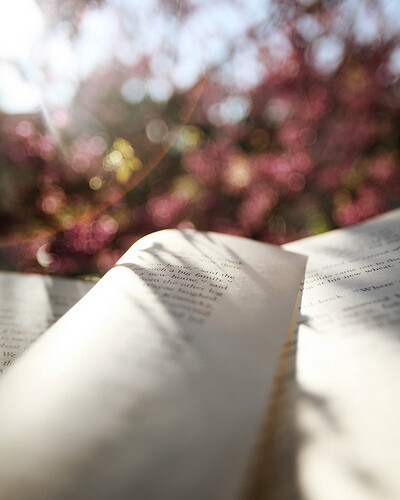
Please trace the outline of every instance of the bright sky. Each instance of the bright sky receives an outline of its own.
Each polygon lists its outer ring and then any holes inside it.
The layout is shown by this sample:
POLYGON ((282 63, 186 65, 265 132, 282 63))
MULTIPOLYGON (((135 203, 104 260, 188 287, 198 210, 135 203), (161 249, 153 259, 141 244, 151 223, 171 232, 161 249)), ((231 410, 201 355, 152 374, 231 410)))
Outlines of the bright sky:
MULTIPOLYGON (((230 55, 228 62, 219 73, 219 78, 232 87, 238 98, 227 107, 227 120, 240 118, 247 106, 243 93, 258 83, 267 69, 258 59, 257 47, 245 36, 248 29, 269 18, 271 11, 270 0, 192 0, 193 11, 180 20, 160 8, 158 0, 109 0, 99 8, 87 9, 79 25, 78 36, 72 39, 70 24, 60 22, 52 33, 46 32, 46 20, 34 0, 15 0, 0 3, 0 110, 7 113, 37 112, 43 102, 47 108, 68 107, 72 102, 81 83, 99 66, 108 64, 115 58, 125 65, 132 65, 146 55, 151 56, 151 73, 144 82, 135 76, 123 84, 121 94, 129 102, 139 102, 147 93, 154 101, 166 101, 176 89, 185 90, 191 87, 207 69, 218 65, 230 55), (233 56, 229 53, 234 46, 233 56)), ((323 36, 317 22, 306 14, 298 20, 299 31, 315 40, 312 53, 316 66, 323 72, 328 73, 336 69, 343 55, 342 32, 347 29, 351 20, 355 20, 355 34, 360 41, 369 42, 379 36, 377 22, 361 1, 345 0, 337 25, 337 34, 323 36)), ((384 8, 388 32, 400 32, 400 7, 397 1, 381 0, 384 8)), ((282 32, 271 30, 264 43, 273 45, 279 64, 291 49, 282 32)), ((400 51, 396 50, 392 56, 391 67, 400 70, 400 51)))

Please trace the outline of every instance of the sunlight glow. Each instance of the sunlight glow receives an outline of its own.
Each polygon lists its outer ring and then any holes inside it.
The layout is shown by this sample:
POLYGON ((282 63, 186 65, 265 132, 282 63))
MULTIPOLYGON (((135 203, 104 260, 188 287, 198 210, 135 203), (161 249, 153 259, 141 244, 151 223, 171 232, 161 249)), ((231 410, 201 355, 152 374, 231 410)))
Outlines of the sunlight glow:
POLYGON ((44 20, 40 10, 33 0, 15 0, 11 2, 0 2, 0 108, 3 112, 12 113, 35 111, 39 109, 40 102, 37 90, 30 82, 31 74, 29 74, 28 62, 36 56, 31 52, 42 36, 44 31, 44 20))
POLYGON ((33 0, 13 0, 13 2, 0 2, 0 57, 7 60, 18 59, 26 60, 30 55, 33 43, 37 41, 43 33, 44 24, 44 20, 40 10, 33 0))

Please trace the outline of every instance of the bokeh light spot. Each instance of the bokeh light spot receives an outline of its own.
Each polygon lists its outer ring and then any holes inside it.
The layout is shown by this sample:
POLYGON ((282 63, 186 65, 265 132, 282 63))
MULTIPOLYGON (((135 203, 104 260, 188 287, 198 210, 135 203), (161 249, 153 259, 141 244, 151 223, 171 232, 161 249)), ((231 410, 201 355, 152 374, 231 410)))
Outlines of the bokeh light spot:
POLYGON ((34 126, 29 122, 24 120, 20 122, 19 122, 16 128, 16 132, 19 136, 27 138, 28 137, 34 134, 34 126))
POLYGON ((343 59, 344 51, 344 44, 341 38, 334 35, 327 36, 324 36, 314 41, 311 53, 312 63, 317 70, 322 74, 327 75, 337 70, 343 59))
POLYGON ((121 153, 121 155, 125 158, 131 158, 135 155, 134 149, 130 143, 125 139, 119 137, 114 140, 113 144, 113 148, 121 153))
POLYGON ((199 146, 203 139, 203 134, 200 128, 192 125, 188 125, 183 128, 176 139, 175 146, 179 151, 186 151, 190 150, 195 149, 199 146))
POLYGON ((113 142, 112 146, 103 159, 103 170, 110 172, 115 172, 116 176, 117 182, 121 184, 125 184, 130 180, 132 173, 140 170, 143 166, 143 164, 139 158, 135 156, 135 151, 130 142, 123 138, 117 137, 113 142))
POLYGON ((163 142, 168 133, 168 127, 164 120, 160 119, 153 119, 147 124, 146 129, 146 134, 149 140, 154 143, 159 143, 163 142))
POLYGON ((239 156, 234 158, 226 171, 225 176, 225 180, 228 185, 229 186, 234 189, 242 189, 248 186, 250 182, 251 176, 250 168, 246 159, 239 156))
POLYGON ((49 214, 55 214, 60 206, 60 200, 55 197, 56 196, 49 195, 45 196, 41 203, 41 207, 44 213, 49 214))
POLYGON ((123 165, 123 158, 122 154, 118 151, 114 150, 111 150, 106 156, 104 160, 103 165, 104 170, 109 171, 116 170, 123 165))
POLYGON ((93 176, 89 181, 89 185, 92 190, 98 190, 102 188, 103 183, 102 179, 98 176, 93 176))
POLYGON ((143 81, 137 78, 133 77, 125 82, 122 86, 121 91, 122 96, 125 101, 132 104, 136 104, 140 102, 145 98, 146 94, 146 87, 143 81))
POLYGON ((277 126, 285 121, 290 117, 291 113, 291 108, 290 104, 286 99, 280 98, 275 98, 269 100, 265 109, 264 113, 264 117, 267 123, 277 126))
POLYGON ((48 252, 48 246, 49 245, 45 244, 41 246, 40 247, 36 253, 36 259, 37 261, 40 265, 41 266, 45 268, 49 267, 52 263, 53 259, 52 255, 48 252))

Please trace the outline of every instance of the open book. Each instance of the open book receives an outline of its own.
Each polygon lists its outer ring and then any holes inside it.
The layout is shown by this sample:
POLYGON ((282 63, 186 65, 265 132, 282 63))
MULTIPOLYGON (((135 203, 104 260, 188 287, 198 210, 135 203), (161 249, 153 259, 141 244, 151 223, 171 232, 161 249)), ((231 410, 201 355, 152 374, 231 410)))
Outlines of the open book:
POLYGON ((39 322, 50 322, 91 286, 77 281, 3 274, 2 348, 4 373, 0 385, 0 497, 7 499, 80 498, 162 499, 169 498, 213 499, 235 498, 247 488, 260 433, 267 414, 267 404, 281 348, 296 313, 295 306, 304 272, 305 257, 254 241, 226 235, 188 231, 167 230, 147 236, 135 244, 87 294, 27 349, 25 336, 37 335, 39 322), (18 350, 26 350, 12 366, 8 366, 18 350), (43 304, 35 303, 35 294, 42 295, 43 304))
POLYGON ((47 498, 229 499, 233 498, 376 499, 400 498, 399 464, 400 378, 399 320, 400 316, 400 210, 366 223, 289 244, 285 250, 241 238, 211 233, 169 230, 152 234, 137 242, 96 286, 76 280, 1 273, 0 327, 3 376, 0 381, 0 496, 8 499, 47 498), (306 258, 291 251, 309 256, 297 332, 292 332, 306 258), (87 292, 85 296, 40 337, 33 339, 87 292))

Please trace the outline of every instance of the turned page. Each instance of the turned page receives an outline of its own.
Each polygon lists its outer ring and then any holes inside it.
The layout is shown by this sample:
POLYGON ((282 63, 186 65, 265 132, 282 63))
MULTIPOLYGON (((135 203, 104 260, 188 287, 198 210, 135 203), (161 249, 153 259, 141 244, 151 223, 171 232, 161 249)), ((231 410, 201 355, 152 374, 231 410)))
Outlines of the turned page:
POLYGON ((290 244, 286 248, 309 255, 302 301, 296 360, 296 377, 299 397, 296 416, 299 436, 297 463, 300 497, 312 500, 343 500, 400 499, 399 467, 400 463, 400 385, 400 211, 398 210, 363 224, 290 244))
POLYGON ((35 340, 90 290, 93 285, 92 282, 75 279, 9 272, 0 272, 0 374, 4 373, 13 363, 29 346, 35 340))
POLYGON ((293 316, 300 283, 304 277, 305 258, 268 245, 232 236, 186 231, 167 230, 141 239, 92 290, 28 350, 5 375, 0 386, 0 484, 6 498, 46 497, 51 498, 170 498, 213 499, 238 498, 251 474, 252 460, 258 435, 266 415, 268 398, 281 348, 293 316))

